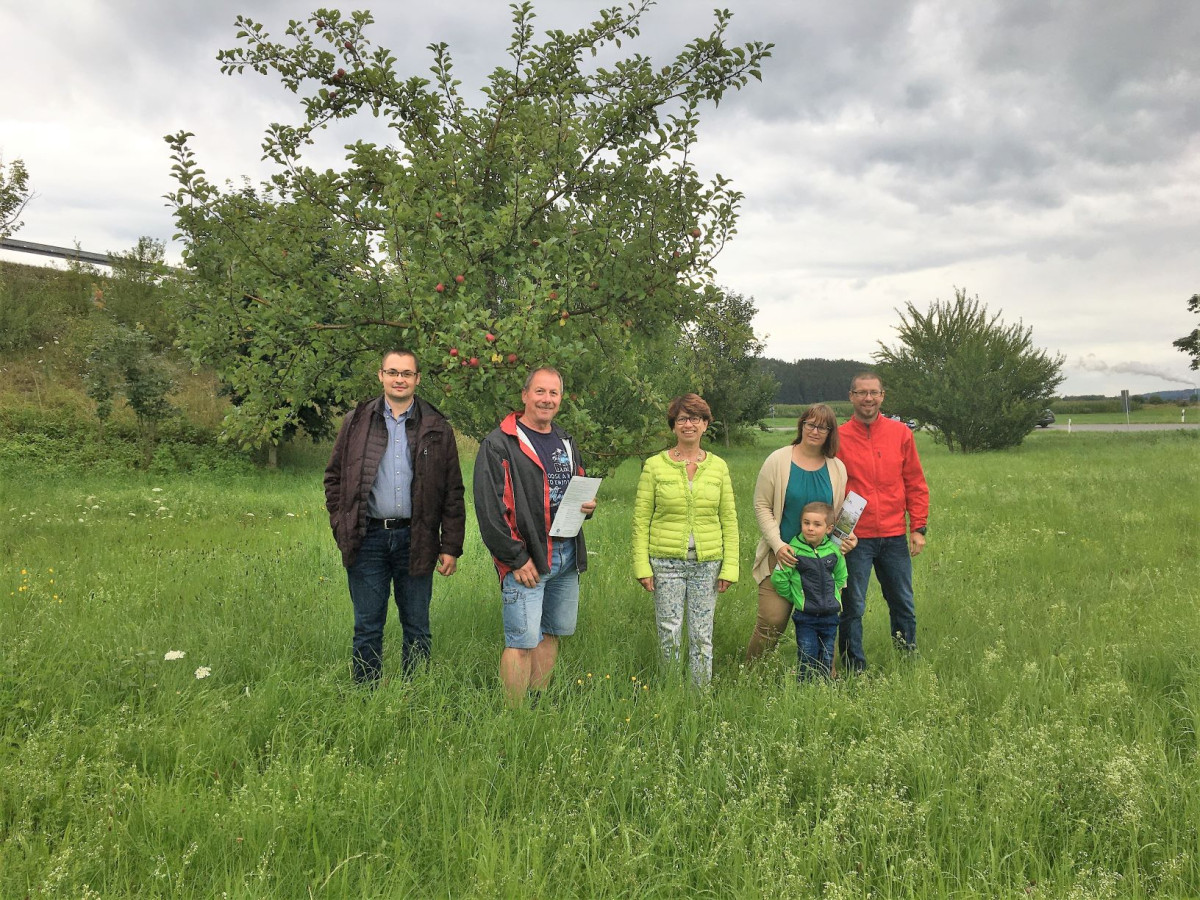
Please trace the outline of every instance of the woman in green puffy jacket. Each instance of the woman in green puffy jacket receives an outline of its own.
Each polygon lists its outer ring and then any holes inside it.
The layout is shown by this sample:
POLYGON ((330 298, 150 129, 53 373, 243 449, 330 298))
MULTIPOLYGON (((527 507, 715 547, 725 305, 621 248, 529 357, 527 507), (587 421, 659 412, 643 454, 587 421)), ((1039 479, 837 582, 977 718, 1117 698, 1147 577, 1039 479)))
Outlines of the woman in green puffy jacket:
POLYGON ((679 660, 682 628, 686 617, 688 628, 688 658, 692 679, 699 685, 707 684, 712 674, 712 631, 716 597, 737 580, 739 536, 733 491, 728 467, 722 459, 700 447, 701 439, 711 421, 711 409, 702 398, 692 392, 673 399, 668 409, 668 424, 676 438, 676 445, 653 456, 645 462, 636 493, 633 522, 634 576, 654 595, 658 637, 667 662, 679 660))

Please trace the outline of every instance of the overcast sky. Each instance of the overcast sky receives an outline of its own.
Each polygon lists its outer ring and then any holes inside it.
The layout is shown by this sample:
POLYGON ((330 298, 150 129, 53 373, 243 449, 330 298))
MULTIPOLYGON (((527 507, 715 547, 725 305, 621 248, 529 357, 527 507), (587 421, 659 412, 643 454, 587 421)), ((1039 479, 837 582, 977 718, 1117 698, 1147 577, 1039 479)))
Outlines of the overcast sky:
MULTIPOLYGON (((869 359, 880 343, 894 344, 898 308, 952 298, 956 286, 980 297, 990 311, 1032 327, 1035 344, 1065 356, 1063 394, 1141 392, 1193 385, 1197 377, 1171 343, 1197 325, 1185 302, 1200 289, 1200 3, 1195 0, 838 0, 724 0, 734 14, 731 38, 776 43, 763 77, 704 118, 699 164, 705 174, 722 173, 745 193, 737 240, 718 258, 718 282, 755 300, 769 356, 869 359)), ((280 36, 289 18, 303 19, 317 6, 279 0, 0 0, 0 38, 7 79, 0 97, 0 155, 24 158, 36 193, 17 238, 98 251, 129 249, 141 234, 169 240, 174 226, 161 196, 172 189, 165 135, 185 128, 211 180, 265 177, 259 142, 268 122, 299 120, 295 99, 269 77, 220 75, 216 50, 235 46, 234 16, 244 12, 280 36)), ((381 6, 369 37, 394 51, 400 73, 427 75, 432 41, 447 41, 466 89, 503 60, 511 20, 506 0, 410 3, 381 6)), ((634 48, 663 60, 708 29, 708 3, 662 0, 649 14, 634 48)), ((557 0, 537 4, 542 27, 582 26, 604 4, 557 0)), ((336 166, 335 142, 314 161, 336 166)))

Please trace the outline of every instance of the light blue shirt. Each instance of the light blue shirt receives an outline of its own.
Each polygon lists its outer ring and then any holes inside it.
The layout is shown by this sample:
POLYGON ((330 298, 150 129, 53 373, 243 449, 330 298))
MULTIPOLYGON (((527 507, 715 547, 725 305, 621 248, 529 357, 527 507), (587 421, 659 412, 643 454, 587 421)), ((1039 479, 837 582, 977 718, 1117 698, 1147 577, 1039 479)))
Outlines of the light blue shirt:
POLYGON ((381 401, 383 416, 388 432, 388 441, 368 500, 367 513, 370 518, 411 518, 412 511, 411 492, 413 473, 409 456, 406 424, 412 405, 399 416, 394 415, 385 396, 381 401))

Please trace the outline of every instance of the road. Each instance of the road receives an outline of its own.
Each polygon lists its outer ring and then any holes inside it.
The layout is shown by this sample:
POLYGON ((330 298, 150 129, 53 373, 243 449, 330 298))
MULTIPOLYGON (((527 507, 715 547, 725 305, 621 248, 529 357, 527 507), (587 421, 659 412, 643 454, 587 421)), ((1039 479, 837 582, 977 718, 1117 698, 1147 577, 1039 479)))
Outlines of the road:
POLYGON ((1035 429, 1035 431, 1058 431, 1119 432, 1148 431, 1193 430, 1200 428, 1200 423, 1151 424, 1141 423, 1128 424, 1120 423, 1096 424, 1092 423, 1084 424, 1073 424, 1069 426, 1065 422, 1060 422, 1043 429, 1035 429))

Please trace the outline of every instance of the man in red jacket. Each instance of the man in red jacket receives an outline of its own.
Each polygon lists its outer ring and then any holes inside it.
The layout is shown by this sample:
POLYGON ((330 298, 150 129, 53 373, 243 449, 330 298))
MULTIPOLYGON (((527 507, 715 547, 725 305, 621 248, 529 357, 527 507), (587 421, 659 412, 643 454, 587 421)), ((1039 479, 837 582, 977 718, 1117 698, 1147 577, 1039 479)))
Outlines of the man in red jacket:
POLYGON ((854 550, 846 555, 848 582, 843 595, 839 631, 839 649, 846 671, 861 672, 866 666, 862 636, 862 622, 871 572, 873 567, 889 609, 891 633, 898 648, 916 650, 916 619, 913 599, 911 559, 924 550, 930 496, 912 434, 904 423, 879 415, 885 392, 879 375, 868 372, 853 377, 849 397, 854 411, 851 419, 839 427, 839 459, 846 465, 848 490, 862 495, 868 503, 853 532, 860 539, 854 550))
POLYGON ((406 675, 429 657, 432 642, 429 615, 434 570, 445 577, 453 574, 463 549, 465 526, 464 492, 454 431, 438 409, 414 395, 421 378, 415 354, 405 349, 385 352, 378 375, 384 393, 360 404, 345 416, 323 479, 330 523, 345 566, 354 613, 354 632, 351 667, 355 681, 373 686, 381 676, 383 636, 392 584, 403 631, 402 664, 406 675))

